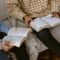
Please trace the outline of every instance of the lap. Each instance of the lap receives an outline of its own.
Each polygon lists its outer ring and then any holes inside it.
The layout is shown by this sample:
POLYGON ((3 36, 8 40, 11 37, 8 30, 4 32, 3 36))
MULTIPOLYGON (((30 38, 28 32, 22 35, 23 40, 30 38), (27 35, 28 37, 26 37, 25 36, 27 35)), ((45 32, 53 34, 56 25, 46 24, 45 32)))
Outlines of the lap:
POLYGON ((0 51, 0 60, 10 60, 10 58, 8 58, 8 54, 5 52, 1 50, 0 51))

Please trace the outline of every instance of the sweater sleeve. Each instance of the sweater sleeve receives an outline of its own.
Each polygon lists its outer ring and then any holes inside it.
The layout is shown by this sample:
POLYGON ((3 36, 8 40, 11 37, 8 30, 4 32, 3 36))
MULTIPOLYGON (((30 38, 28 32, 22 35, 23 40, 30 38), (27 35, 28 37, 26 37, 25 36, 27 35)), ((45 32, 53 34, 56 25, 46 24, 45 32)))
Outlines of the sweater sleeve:
POLYGON ((51 12, 59 12, 59 10, 60 0, 51 0, 51 12))
POLYGON ((8 14, 11 16, 15 17, 15 18, 20 20, 23 21, 23 17, 26 15, 21 8, 21 4, 17 1, 19 0, 6 0, 7 8, 8 14))

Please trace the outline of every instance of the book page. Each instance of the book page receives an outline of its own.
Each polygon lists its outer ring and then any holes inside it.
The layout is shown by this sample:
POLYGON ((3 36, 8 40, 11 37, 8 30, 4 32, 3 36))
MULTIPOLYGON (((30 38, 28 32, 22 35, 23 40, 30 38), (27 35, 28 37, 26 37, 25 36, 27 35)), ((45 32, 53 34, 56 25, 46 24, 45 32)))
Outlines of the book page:
POLYGON ((41 19, 44 19, 42 20, 46 22, 52 27, 56 26, 60 24, 60 19, 55 17, 52 18, 46 17, 41 19))
POLYGON ((43 29, 45 28, 49 28, 50 26, 41 19, 39 18, 37 18, 33 20, 30 24, 31 27, 38 32, 43 29))
POLYGON ((20 47, 22 43, 26 40, 26 38, 22 36, 5 36, 2 40, 2 42, 9 41, 10 41, 10 44, 17 47, 20 47))
POLYGON ((17 28, 15 27, 11 28, 8 32, 8 36, 22 36, 27 37, 30 31, 30 28, 24 28, 20 27, 22 28, 18 27, 17 28))

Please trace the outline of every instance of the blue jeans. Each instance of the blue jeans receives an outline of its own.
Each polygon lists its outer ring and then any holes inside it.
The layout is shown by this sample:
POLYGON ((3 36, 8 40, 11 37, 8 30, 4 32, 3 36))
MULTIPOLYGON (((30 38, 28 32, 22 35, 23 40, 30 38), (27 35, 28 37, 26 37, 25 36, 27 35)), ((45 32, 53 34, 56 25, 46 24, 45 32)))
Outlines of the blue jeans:
POLYGON ((8 58, 8 53, 2 50, 0 50, 0 60, 13 60, 11 56, 9 57, 8 58))
POLYGON ((0 32, 3 32, 7 33, 9 31, 10 27, 6 25, 3 21, 0 21, 0 32))

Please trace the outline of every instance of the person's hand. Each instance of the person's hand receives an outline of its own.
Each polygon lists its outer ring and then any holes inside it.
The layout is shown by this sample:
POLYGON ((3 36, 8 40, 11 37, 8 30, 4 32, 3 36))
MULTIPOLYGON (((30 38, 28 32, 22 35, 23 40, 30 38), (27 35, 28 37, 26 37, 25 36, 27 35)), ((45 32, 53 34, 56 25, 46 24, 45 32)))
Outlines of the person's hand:
POLYGON ((30 23, 32 19, 28 16, 24 16, 24 21, 27 27, 30 27, 29 23, 30 23))
POLYGON ((52 15, 52 17, 55 17, 60 18, 60 14, 57 12, 53 12, 52 15))
POLYGON ((6 51, 7 52, 12 48, 14 47, 10 44, 10 41, 3 41, 2 44, 1 48, 2 46, 2 50, 6 51))

